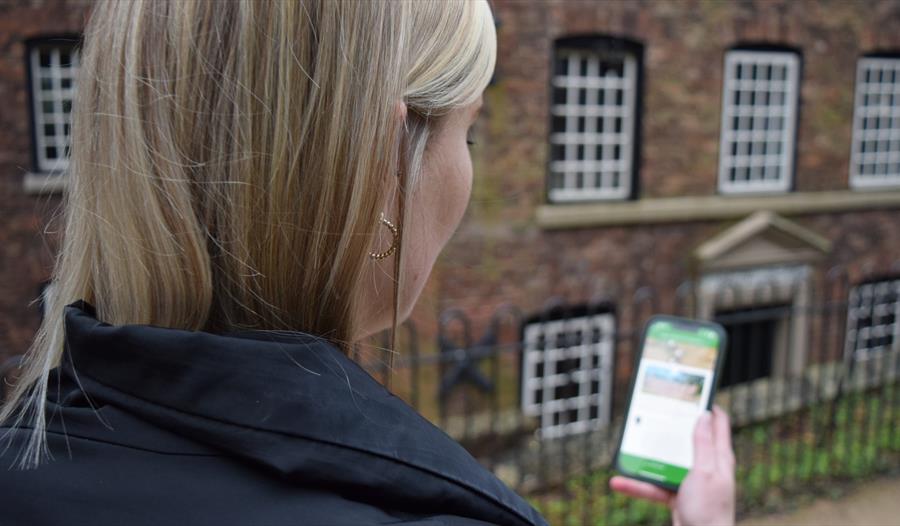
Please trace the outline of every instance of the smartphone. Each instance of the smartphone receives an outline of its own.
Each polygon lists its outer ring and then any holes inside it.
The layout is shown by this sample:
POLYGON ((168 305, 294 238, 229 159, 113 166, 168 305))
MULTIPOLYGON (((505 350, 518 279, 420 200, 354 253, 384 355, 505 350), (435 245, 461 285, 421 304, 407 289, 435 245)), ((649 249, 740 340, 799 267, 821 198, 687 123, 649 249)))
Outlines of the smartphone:
POLYGON ((693 433, 696 423, 702 412, 711 409, 716 384, 724 357, 726 334, 722 326, 715 323, 661 315, 652 317, 646 324, 639 349, 628 402, 624 427, 614 462, 615 469, 624 475, 675 491, 686 476, 693 463, 693 433))

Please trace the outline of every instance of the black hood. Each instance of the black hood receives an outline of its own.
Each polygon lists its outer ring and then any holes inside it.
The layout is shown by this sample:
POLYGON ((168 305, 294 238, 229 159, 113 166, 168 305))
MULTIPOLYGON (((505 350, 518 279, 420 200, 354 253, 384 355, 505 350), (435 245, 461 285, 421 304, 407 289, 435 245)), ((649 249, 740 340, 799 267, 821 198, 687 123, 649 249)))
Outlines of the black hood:
POLYGON ((82 387, 93 403, 115 405, 156 426, 263 467, 288 480, 332 488, 351 494, 368 494, 396 502, 416 502, 427 508, 432 504, 458 509, 460 514, 497 524, 546 524, 537 512, 479 463, 456 442, 383 387, 363 369, 328 341, 303 333, 246 332, 223 335, 146 326, 114 326, 98 321, 92 307, 81 302, 66 307, 66 349, 61 370, 82 387))

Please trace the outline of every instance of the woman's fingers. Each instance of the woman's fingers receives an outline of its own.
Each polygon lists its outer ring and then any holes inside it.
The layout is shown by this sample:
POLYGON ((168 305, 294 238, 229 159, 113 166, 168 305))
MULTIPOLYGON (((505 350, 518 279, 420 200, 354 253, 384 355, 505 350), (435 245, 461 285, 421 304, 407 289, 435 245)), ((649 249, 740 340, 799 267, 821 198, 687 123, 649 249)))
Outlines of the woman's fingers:
POLYGON ((620 476, 613 476, 610 481, 610 488, 615 491, 623 494, 629 496, 667 504, 668 505, 675 494, 648 483, 620 476))
POLYGON ((716 456, 719 463, 725 465, 719 467, 727 467, 733 471, 735 461, 731 437, 731 431, 730 420, 728 414, 718 406, 713 407, 713 424, 715 439, 716 456))
POLYGON ((712 472, 716 470, 717 456, 717 449, 714 439, 714 432, 711 413, 705 410, 698 419, 694 429, 693 440, 693 453, 694 451, 693 469, 702 472, 712 472))

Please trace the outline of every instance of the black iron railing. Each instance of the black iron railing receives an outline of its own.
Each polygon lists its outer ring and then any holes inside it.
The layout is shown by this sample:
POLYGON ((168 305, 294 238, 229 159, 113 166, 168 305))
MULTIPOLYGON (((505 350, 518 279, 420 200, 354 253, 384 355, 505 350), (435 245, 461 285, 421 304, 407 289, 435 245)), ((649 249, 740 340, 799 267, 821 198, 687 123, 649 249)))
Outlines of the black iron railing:
MULTIPOLYGON (((532 316, 513 306, 502 306, 488 319, 477 319, 455 309, 442 315, 433 339, 421 337, 410 323, 402 328, 392 374, 393 390, 461 443, 488 468, 534 503, 553 524, 663 524, 669 520, 666 509, 609 493, 610 461, 618 440, 637 345, 644 322, 654 313, 713 318, 725 325, 731 338, 725 383, 715 399, 732 417, 737 466, 739 516, 777 508, 796 495, 823 492, 874 474, 900 469, 900 450, 898 381, 900 370, 900 320, 897 294, 863 299, 854 296, 860 284, 893 279, 891 272, 854 280, 838 269, 824 273, 779 271, 744 282, 737 273, 713 281, 714 285, 685 283, 664 302, 654 288, 642 287, 619 303, 606 298, 574 306, 556 298, 532 316), (543 349, 588 348, 579 357, 530 363, 528 355, 543 349), (561 386, 534 379, 564 376, 572 381, 561 386), (568 407, 599 399, 598 407, 582 411, 568 407), (540 385, 543 398, 527 395, 528 385, 540 385), (864 347, 877 340, 879 348, 864 347), (590 328, 603 327, 609 335, 590 328)), ((387 377, 386 362, 375 353, 363 361, 376 376, 387 377)))

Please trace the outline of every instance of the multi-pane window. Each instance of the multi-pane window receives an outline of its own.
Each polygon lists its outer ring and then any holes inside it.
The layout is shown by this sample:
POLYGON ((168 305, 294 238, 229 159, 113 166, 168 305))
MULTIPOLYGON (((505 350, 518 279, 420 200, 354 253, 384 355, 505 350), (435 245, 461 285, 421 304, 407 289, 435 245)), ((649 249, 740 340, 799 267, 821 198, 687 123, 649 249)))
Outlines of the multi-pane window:
POLYGON ((863 58, 858 62, 850 171, 850 184, 858 188, 900 185, 900 58, 863 58))
POLYGON ((900 345, 900 278, 860 284, 852 289, 849 297, 847 339, 847 350, 859 359, 890 350, 897 350, 900 345))
POLYGON ((29 54, 33 108, 36 169, 42 172, 64 172, 68 167, 68 157, 71 117, 76 75, 79 65, 78 53, 70 41, 48 41, 32 46, 29 54))
POLYGON ((550 159, 548 194, 549 201, 559 202, 626 198, 631 196, 634 176, 636 148, 635 142, 637 95, 640 59, 638 46, 617 44, 606 39, 559 40, 556 47, 551 85, 552 94, 551 109, 550 159))
POLYGON ((561 319, 528 323, 524 330, 522 394, 523 412, 528 415, 539 417, 542 437, 552 438, 597 429, 609 422, 613 379, 614 339, 614 314, 604 313, 561 319))
POLYGON ((767 192, 780 192, 789 190, 791 186, 794 161, 795 132, 798 95, 799 57, 793 52, 736 50, 727 52, 725 60, 719 171, 719 190, 724 193, 767 192))

